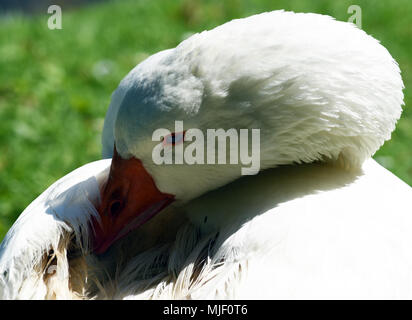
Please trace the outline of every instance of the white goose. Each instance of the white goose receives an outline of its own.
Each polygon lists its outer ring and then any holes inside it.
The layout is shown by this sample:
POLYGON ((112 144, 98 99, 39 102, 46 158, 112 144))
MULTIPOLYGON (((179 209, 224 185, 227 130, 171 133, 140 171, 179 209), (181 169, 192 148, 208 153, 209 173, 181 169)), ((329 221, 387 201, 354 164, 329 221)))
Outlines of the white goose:
POLYGON ((153 55, 130 72, 115 91, 106 117, 103 133, 103 156, 112 158, 87 164, 54 183, 24 211, 8 233, 0 248, 0 297, 4 299, 31 298, 295 298, 412 298, 412 189, 370 158, 375 151, 388 139, 401 112, 403 86, 398 66, 386 49, 374 39, 352 25, 321 15, 274 11, 227 23, 210 31, 194 35, 175 48, 153 55), (261 171, 258 175, 241 177, 240 165, 154 165, 152 158, 152 132, 158 128, 174 129, 174 120, 183 120, 185 128, 261 128, 261 171))

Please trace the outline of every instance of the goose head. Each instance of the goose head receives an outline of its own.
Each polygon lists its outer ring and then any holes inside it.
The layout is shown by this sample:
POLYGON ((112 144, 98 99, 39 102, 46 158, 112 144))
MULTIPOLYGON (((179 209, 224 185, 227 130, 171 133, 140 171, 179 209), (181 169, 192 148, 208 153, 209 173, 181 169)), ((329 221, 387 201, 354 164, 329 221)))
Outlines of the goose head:
MULTIPOLYGON (((336 162, 347 168, 357 167, 368 158, 389 138, 400 115, 403 101, 403 85, 398 66, 386 49, 373 38, 351 24, 336 21, 327 16, 312 14, 296 14, 292 12, 275 11, 229 22, 210 31, 193 35, 176 47, 153 55, 135 67, 122 81, 113 95, 105 121, 103 133, 103 156, 113 158, 108 180, 102 190, 102 199, 99 209, 100 221, 94 221, 96 253, 104 252, 113 242, 144 223, 172 203, 179 205, 240 178, 245 165, 240 162, 231 164, 190 164, 186 162, 158 165, 153 158, 153 153, 162 143, 154 133, 159 129, 172 133, 172 141, 194 127, 207 136, 207 129, 248 129, 248 155, 258 151, 259 166, 248 172, 254 174, 258 171, 282 165, 324 161, 336 162), (259 130, 259 148, 252 151, 251 132, 254 128, 259 130), (184 124, 176 133, 176 120, 184 124)), ((176 158, 184 158, 185 150, 193 138, 185 136, 180 145, 163 151, 173 153, 176 158)), ((217 144, 212 148, 217 155, 223 146, 217 144)), ((211 148, 204 145, 204 160, 211 148)))

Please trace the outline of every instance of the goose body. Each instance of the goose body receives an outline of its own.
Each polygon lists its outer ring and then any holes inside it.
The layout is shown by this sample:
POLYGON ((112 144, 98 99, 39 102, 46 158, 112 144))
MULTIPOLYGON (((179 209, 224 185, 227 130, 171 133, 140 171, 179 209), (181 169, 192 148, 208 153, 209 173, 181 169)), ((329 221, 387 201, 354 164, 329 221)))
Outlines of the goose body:
POLYGON ((175 48, 157 53, 134 68, 122 81, 114 93, 106 116, 102 139, 104 160, 89 163, 64 177, 50 187, 25 210, 7 234, 0 247, 0 298, 114 298, 118 299, 163 298, 190 299, 241 298, 347 298, 412 298, 412 253, 409 247, 412 242, 412 188, 370 158, 389 137, 401 113, 403 85, 396 62, 377 41, 352 25, 321 15, 276 11, 230 22, 212 30, 194 35, 175 48), (172 130, 175 120, 184 120, 186 128, 260 128, 260 173, 243 177, 238 164, 218 165, 155 165, 152 160, 152 132, 159 127, 172 130), (153 217, 144 223, 133 215, 141 213, 153 217), (139 201, 150 201, 143 208, 139 201))

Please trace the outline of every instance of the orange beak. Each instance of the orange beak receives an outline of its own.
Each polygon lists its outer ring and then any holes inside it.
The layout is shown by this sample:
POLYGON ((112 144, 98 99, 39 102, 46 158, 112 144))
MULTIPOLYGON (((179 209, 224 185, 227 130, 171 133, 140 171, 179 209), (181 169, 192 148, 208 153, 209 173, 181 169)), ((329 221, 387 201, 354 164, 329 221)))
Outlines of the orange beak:
POLYGON ((115 147, 108 180, 102 191, 101 196, 102 200, 98 211, 100 218, 100 222, 93 218, 92 224, 94 231, 94 252, 98 254, 104 253, 112 244, 132 231, 142 225, 168 205, 174 201, 174 195, 163 193, 157 188, 153 179, 143 166, 142 162, 137 158, 123 159, 118 155, 115 147))

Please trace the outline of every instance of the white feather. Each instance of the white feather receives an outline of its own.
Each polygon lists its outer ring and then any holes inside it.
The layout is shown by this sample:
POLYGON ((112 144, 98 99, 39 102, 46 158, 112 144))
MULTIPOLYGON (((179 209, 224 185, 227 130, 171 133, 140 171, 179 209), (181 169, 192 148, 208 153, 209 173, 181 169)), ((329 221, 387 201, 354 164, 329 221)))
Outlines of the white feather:
POLYGON ((89 220, 97 216, 95 207, 99 202, 99 189, 107 177, 110 160, 91 163, 58 180, 24 211, 7 235, 0 248, 0 297, 4 299, 23 298, 209 299, 222 298, 412 298, 412 252, 408 245, 412 243, 411 188, 369 158, 389 138, 401 113, 403 84, 397 64, 383 46, 355 26, 322 15, 274 11, 230 22, 212 30, 194 35, 175 48, 158 53, 137 66, 122 81, 113 96, 106 118, 102 137, 103 157, 112 157, 114 144, 123 158, 134 156, 141 159, 160 190, 176 195, 176 205, 113 246, 106 255, 97 258, 90 250, 89 220), (162 128, 173 129, 175 120, 183 120, 187 128, 261 128, 261 171, 258 175, 240 178, 240 166, 155 166, 151 160, 153 129, 162 128), (73 243, 80 253, 79 260, 68 256, 73 243), (50 264, 55 265, 56 274, 45 274, 50 264))
MULTIPOLYGON (((3 299, 28 298, 44 298, 46 290, 42 289, 43 280, 46 270, 36 270, 36 267, 40 267, 42 259, 51 250, 57 254, 61 253, 60 243, 63 239, 65 234, 74 234, 74 238, 84 254, 89 251, 89 222, 92 216, 98 217, 95 207, 99 202, 99 185, 102 179, 106 179, 111 160, 100 160, 86 165, 74 171, 56 182, 45 191, 24 210, 7 234, 0 247, 0 275, 1 281, 4 285, 0 286, 0 295, 3 299)), ((68 267, 67 259, 63 251, 64 259, 58 259, 57 273, 61 280, 60 285, 69 286, 68 267)))

